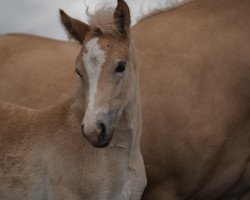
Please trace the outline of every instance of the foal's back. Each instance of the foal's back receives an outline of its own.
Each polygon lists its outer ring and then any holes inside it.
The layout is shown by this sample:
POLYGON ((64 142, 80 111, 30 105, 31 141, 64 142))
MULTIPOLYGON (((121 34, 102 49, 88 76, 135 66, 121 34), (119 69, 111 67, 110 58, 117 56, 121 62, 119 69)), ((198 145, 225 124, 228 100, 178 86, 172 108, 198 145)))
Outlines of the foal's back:
MULTIPOLYGON (((70 164, 74 163, 78 155, 74 156, 70 156, 72 151, 78 151, 80 155, 79 145, 82 141, 80 137, 76 139, 75 134, 68 127, 66 119, 68 107, 64 104, 42 110, 34 110, 18 106, 3 102, 0 102, 0 199, 3 200, 28 200, 26 199, 37 200, 48 199, 53 184, 63 187, 64 183, 62 179, 60 184, 57 184, 58 176, 62 178, 61 168, 66 172, 65 167, 65 158, 66 160, 68 155, 73 161, 68 163, 70 164), (75 146, 70 146, 73 142, 75 146), (63 162, 59 165, 57 164, 63 162)), ((76 172, 78 172, 78 176, 81 177, 81 173, 77 170, 72 170, 71 174, 72 178, 76 172)), ((67 174, 65 174, 63 179, 69 180, 67 174)), ((65 193, 62 193, 62 196, 69 193, 65 188, 65 193)))
MULTIPOLYGON (((39 110, 34 110, 3 102, 0 102, 0 200, 25 200, 30 199, 34 200, 47 199, 54 181, 57 182, 58 176, 62 176, 60 169, 68 171, 64 169, 66 163, 64 159, 68 159, 64 155, 70 156, 72 151, 78 151, 80 155, 79 145, 82 141, 80 135, 74 134, 75 132, 70 130, 67 120, 69 107, 63 103, 47 109, 39 110), (73 142, 75 146, 70 146, 73 142), (57 164, 63 162, 59 165, 57 164)), ((77 160, 77 154, 75 157, 71 157, 73 161, 70 164, 77 160)), ((71 177, 77 170, 72 170, 71 177)), ((64 178, 68 180, 66 174, 64 178)), ((76 127, 75 131, 79 131, 76 127)), ((80 172, 77 176, 81 176, 80 172)))

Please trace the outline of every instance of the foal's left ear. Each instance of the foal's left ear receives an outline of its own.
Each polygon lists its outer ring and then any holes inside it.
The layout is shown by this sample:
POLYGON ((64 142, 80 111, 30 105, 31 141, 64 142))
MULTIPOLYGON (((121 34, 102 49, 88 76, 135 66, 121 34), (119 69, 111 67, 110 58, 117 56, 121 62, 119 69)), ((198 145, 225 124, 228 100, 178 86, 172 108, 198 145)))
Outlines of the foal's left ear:
POLYGON ((127 37, 129 34, 131 21, 130 20, 130 12, 129 8, 127 4, 124 0, 117 0, 117 6, 114 15, 114 19, 117 30, 123 37, 127 37))
POLYGON ((61 22, 64 26, 66 30, 68 33, 69 37, 74 39, 80 43, 81 44, 82 44, 87 32, 90 30, 90 27, 86 24, 82 22, 79 20, 73 18, 68 15, 62 10, 60 8, 59 13, 60 11, 61 22))

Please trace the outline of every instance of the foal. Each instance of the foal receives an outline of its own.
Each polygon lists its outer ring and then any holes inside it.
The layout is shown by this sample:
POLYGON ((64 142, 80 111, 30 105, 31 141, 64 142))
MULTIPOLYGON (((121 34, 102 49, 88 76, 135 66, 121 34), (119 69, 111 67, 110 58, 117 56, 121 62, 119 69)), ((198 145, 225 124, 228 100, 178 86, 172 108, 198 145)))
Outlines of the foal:
POLYGON ((90 18, 90 26, 68 16, 64 11, 60 10, 61 20, 70 37, 78 41, 82 46, 76 62, 76 71, 79 76, 78 86, 74 96, 61 104, 37 111, 19 107, 5 103, 0 103, 0 199, 9 200, 36 200, 40 199, 67 200, 103 200, 107 199, 120 200, 130 199, 135 200, 140 199, 146 184, 144 165, 139 146, 141 126, 140 104, 137 75, 133 50, 130 38, 130 15, 128 5, 122 0, 118 0, 118 4, 114 12, 109 9, 102 9, 90 18))

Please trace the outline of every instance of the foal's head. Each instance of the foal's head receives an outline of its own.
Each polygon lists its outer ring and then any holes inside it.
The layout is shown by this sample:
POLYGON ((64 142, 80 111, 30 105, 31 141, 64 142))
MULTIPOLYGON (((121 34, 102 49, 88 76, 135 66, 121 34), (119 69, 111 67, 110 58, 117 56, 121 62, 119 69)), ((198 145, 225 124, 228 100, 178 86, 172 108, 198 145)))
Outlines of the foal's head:
POLYGON ((60 10, 61 20, 70 37, 79 42, 82 46, 76 62, 76 71, 80 78, 85 89, 86 103, 86 108, 84 117, 82 123, 83 133, 91 144, 96 147, 104 147, 108 145, 111 139, 117 122, 121 117, 126 107, 134 94, 133 91, 134 81, 136 77, 133 62, 130 41, 130 13, 127 5, 123 0, 119 0, 115 10, 111 10, 106 8, 97 11, 94 15, 90 17, 89 25, 68 16, 64 11, 60 10))

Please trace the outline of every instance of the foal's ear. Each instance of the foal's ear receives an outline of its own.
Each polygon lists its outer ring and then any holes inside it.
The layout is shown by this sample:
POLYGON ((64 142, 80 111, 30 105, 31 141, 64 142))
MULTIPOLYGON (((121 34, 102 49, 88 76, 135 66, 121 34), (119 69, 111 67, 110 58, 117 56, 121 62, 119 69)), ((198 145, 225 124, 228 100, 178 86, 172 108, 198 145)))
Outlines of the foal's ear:
POLYGON ((85 36, 86 34, 90 29, 90 27, 86 24, 78 20, 73 18, 68 15, 61 9, 58 11, 60 12, 61 22, 68 33, 69 37, 74 39, 80 43, 82 44, 85 36))
POLYGON ((114 20, 116 27, 118 31, 123 37, 127 37, 129 35, 130 25, 130 12, 129 8, 127 4, 124 0, 117 0, 117 6, 114 15, 114 20))

